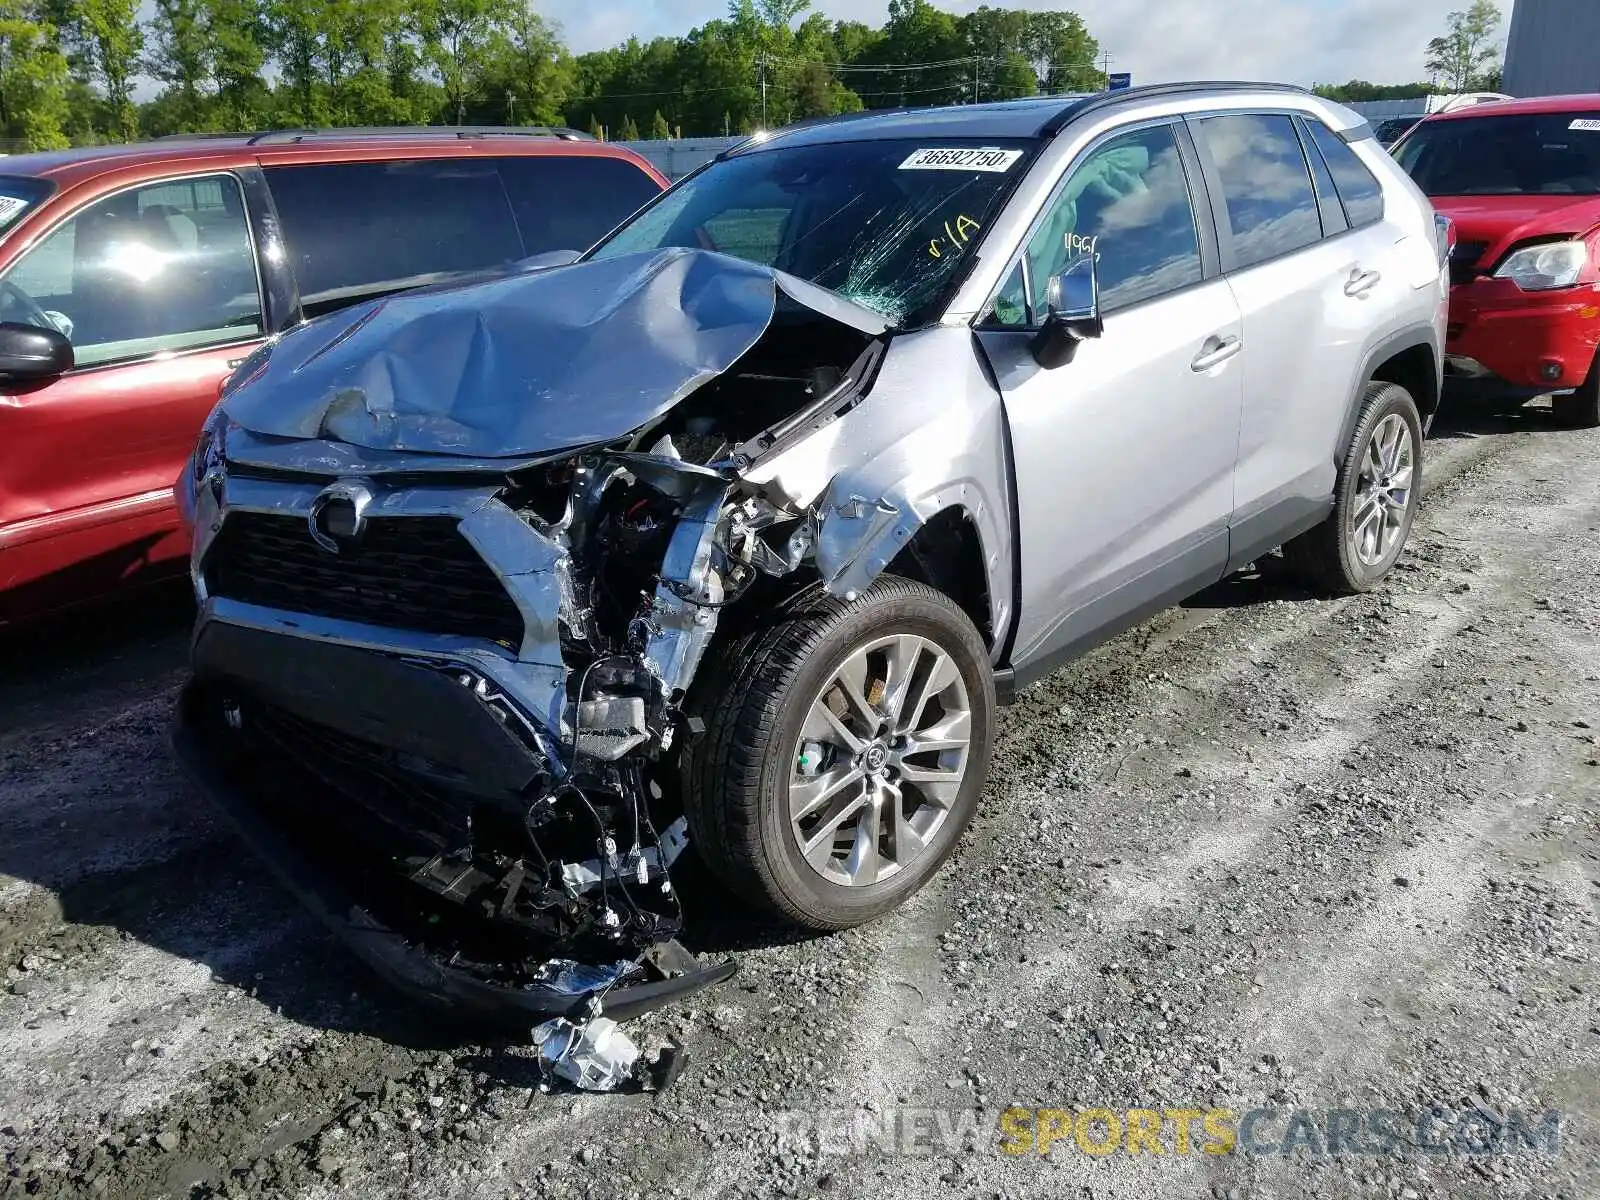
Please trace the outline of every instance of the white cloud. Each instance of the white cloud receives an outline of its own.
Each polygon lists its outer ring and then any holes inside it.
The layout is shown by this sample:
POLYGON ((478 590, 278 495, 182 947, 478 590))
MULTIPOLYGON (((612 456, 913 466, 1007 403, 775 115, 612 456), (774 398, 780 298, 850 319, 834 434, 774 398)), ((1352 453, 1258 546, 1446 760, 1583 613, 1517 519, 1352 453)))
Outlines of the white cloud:
MULTIPOLYGON (((1114 56, 1113 70, 1133 72, 1136 84, 1188 79, 1238 78, 1306 84, 1363 78, 1378 82, 1402 82, 1422 78, 1425 42, 1442 30, 1446 12, 1465 6, 1462 0, 1060 0, 1011 0, 1011 6, 1041 9, 1066 8, 1078 11, 1103 48, 1114 56)), ((546 0, 543 11, 561 24, 569 44, 578 52, 614 45, 628 38, 678 34, 726 12, 723 0, 546 0)), ((861 20, 877 25, 886 20, 887 0, 815 0, 815 8, 832 18, 861 20)), ((976 0, 940 6, 960 13, 978 7, 976 0)))

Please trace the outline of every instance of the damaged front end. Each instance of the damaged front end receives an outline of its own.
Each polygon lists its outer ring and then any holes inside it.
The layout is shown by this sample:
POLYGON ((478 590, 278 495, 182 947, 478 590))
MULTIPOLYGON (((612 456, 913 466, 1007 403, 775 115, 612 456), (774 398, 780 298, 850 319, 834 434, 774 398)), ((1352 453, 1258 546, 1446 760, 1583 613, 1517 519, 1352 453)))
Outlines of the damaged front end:
MULTIPOLYGON (((393 299, 295 331, 239 369, 178 490, 194 531, 193 576, 201 607, 176 739, 183 760, 280 877, 380 972, 415 994, 523 1033, 544 1018, 626 1017, 730 977, 733 964, 702 965, 676 941, 683 919, 670 871, 688 836, 676 797, 676 749, 698 732, 684 702, 727 611, 752 604, 794 571, 816 571, 819 546, 858 526, 878 533, 893 507, 841 512, 825 529, 818 502, 831 477, 824 471, 763 469, 860 402, 884 353, 883 321, 829 293, 716 254, 670 251, 393 299)), ((840 578, 850 573, 850 549, 833 547, 840 578)))

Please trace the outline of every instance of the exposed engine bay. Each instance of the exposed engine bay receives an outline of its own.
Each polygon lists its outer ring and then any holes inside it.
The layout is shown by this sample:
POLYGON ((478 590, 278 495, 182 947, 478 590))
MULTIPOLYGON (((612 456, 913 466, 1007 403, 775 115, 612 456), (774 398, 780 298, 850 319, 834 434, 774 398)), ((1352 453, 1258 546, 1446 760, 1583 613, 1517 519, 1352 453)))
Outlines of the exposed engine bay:
MULTIPOLYGON (((500 465, 471 455, 445 460, 399 441, 360 447, 333 433, 358 419, 349 387, 333 388, 316 436, 298 444, 252 427, 249 405, 224 403, 192 465, 196 584, 202 605, 178 740, 185 760, 261 850, 267 824, 297 828, 294 861, 278 870, 379 969, 416 990, 459 1000, 464 987, 485 1013, 509 997, 508 1022, 526 1031, 537 1019, 628 1015, 729 976, 732 964, 704 967, 676 941, 684 919, 671 871, 689 836, 677 797, 679 749, 701 732, 685 701, 717 634, 815 570, 823 514, 817 486, 794 489, 761 468, 852 410, 869 391, 885 347, 882 332, 793 301, 761 273, 770 303, 758 334, 728 363, 622 437, 500 465), (337 882, 334 899, 302 869, 304 857, 337 882)), ((346 352, 375 316, 369 313, 296 366, 346 352)), ((266 361, 245 363, 231 388, 246 392, 268 375, 266 361)), ((362 401, 386 438, 405 428, 362 401)))

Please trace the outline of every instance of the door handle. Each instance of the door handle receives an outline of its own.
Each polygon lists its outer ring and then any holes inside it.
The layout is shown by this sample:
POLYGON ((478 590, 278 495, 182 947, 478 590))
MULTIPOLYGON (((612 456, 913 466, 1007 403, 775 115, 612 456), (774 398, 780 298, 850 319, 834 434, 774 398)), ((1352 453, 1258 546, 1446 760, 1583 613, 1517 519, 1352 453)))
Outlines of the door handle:
POLYGON ((1232 358, 1242 350, 1242 340, 1237 336, 1219 337, 1214 335, 1205 342, 1199 354, 1191 363, 1191 369, 1197 373, 1202 373, 1232 358))
POLYGON ((1351 298, 1365 299, 1381 280, 1381 273, 1377 271, 1365 271, 1357 267, 1352 272, 1344 288, 1345 294, 1351 298))

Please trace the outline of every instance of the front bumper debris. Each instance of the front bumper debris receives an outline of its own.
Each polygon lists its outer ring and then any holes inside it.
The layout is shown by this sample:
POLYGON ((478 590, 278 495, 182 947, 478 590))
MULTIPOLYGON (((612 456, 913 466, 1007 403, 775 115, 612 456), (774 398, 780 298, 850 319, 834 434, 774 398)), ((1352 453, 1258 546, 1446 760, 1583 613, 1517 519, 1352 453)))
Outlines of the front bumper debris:
POLYGON ((737 966, 730 960, 703 967, 674 940, 644 958, 634 981, 610 984, 599 974, 570 969, 552 972, 546 982, 529 981, 516 986, 494 982, 459 966, 387 924, 353 889, 343 874, 320 863, 273 814, 271 786, 219 751, 216 739, 197 727, 194 713, 196 701, 192 685, 183 698, 173 741, 178 760, 194 783, 216 805, 273 876, 378 975, 412 999, 443 1010, 465 1024, 478 1025, 526 1038, 532 1027, 556 1017, 582 1023, 601 1009, 615 1020, 641 1015, 733 977, 737 966))

